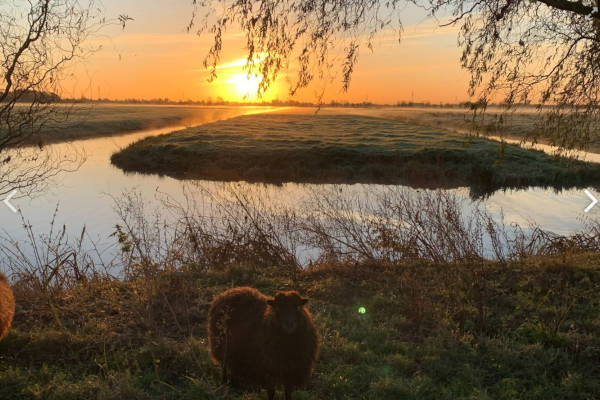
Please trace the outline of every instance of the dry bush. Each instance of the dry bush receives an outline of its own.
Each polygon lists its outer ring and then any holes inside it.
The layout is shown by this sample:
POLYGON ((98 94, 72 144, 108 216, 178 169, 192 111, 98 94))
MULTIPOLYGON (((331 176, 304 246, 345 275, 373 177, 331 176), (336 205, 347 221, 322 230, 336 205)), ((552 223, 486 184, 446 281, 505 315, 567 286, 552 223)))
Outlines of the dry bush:
POLYGON ((298 213, 289 207, 277 203, 270 199, 265 188, 261 187, 246 190, 241 184, 225 184, 218 190, 210 190, 200 184, 192 184, 184 187, 184 195, 185 203, 177 202, 167 195, 161 197, 162 203, 176 221, 178 229, 185 233, 185 237, 191 246, 191 253, 196 261, 195 265, 203 270, 226 267, 231 264, 280 266, 293 272, 299 268, 298 251, 302 240, 298 213))
POLYGON ((425 261, 441 264, 461 262, 474 263, 495 259, 504 262, 536 255, 554 255, 566 252, 597 251, 600 228, 597 222, 589 221, 586 231, 566 237, 545 231, 534 224, 525 227, 505 224, 502 215, 495 217, 486 210, 481 202, 473 203, 465 197, 444 191, 421 190, 417 191, 394 187, 339 186, 307 187, 306 197, 289 199, 286 204, 264 186, 240 184, 226 184, 210 187, 195 183, 184 186, 183 202, 163 193, 158 194, 161 211, 144 212, 143 199, 135 195, 124 195, 125 202, 118 202, 123 225, 120 238, 126 255, 125 266, 139 268, 138 261, 147 266, 155 263, 165 270, 192 269, 199 271, 225 268, 232 265, 261 266, 279 266, 294 271, 309 264, 378 262, 389 263, 425 261))
POLYGON ((410 191, 402 188, 386 187, 367 192, 355 197, 344 195, 342 186, 329 189, 314 191, 307 206, 316 211, 307 219, 304 226, 305 236, 312 245, 320 249, 325 259, 359 259, 392 263, 421 260, 438 263, 471 262, 493 259, 504 261, 537 253, 541 245, 542 231, 535 227, 533 234, 517 225, 505 226, 502 216, 498 222, 486 211, 481 203, 473 203, 454 194, 443 191, 410 191))
POLYGON ((103 261, 102 254, 94 242, 89 236, 84 225, 79 236, 74 239, 69 238, 66 226, 59 227, 56 223, 57 207, 52 218, 48 233, 37 234, 32 225, 21 216, 22 225, 26 235, 26 240, 20 242, 6 233, 0 239, 0 255, 3 269, 8 273, 14 283, 13 287, 17 301, 17 319, 29 321, 54 320, 60 325, 62 324, 56 308, 67 299, 71 290, 94 281, 114 279, 110 273, 114 265, 103 261))

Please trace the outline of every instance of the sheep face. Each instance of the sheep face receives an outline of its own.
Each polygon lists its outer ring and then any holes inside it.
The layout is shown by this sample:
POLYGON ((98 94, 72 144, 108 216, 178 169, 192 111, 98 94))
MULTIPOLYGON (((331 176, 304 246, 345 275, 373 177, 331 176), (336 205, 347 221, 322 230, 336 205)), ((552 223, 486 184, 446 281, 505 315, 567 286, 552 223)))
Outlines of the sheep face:
POLYGON ((297 330, 305 321, 306 316, 304 312, 303 306, 307 303, 308 299, 300 296, 298 292, 294 291, 280 291, 276 293, 275 298, 267 300, 268 303, 272 308, 275 318, 273 319, 283 333, 290 335, 294 334, 297 330))

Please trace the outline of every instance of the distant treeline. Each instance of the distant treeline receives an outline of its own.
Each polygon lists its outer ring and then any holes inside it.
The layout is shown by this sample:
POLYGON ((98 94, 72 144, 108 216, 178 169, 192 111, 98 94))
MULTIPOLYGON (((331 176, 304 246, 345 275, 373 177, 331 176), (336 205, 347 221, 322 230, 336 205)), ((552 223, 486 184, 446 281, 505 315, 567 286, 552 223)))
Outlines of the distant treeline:
MULTIPOLYGON (((18 101, 21 102, 30 102, 37 97, 38 102, 42 98, 44 102, 81 103, 133 104, 164 105, 197 105, 240 106, 279 106, 302 107, 397 107, 415 107, 438 108, 465 108, 472 109, 493 106, 502 106, 505 104, 497 103, 492 103, 472 102, 468 101, 456 103, 434 103, 427 101, 423 102, 405 101, 399 101, 393 104, 387 103, 375 103, 367 101, 359 102, 336 101, 334 100, 327 103, 323 103, 305 102, 293 100, 282 100, 276 99, 269 101, 257 101, 249 102, 229 101, 219 97, 215 99, 209 98, 202 100, 172 100, 168 98, 140 99, 131 98, 127 99, 110 99, 106 98, 92 99, 86 97, 74 98, 62 98, 54 93, 42 93, 28 92, 20 95, 18 101)), ((519 104, 518 106, 536 107, 538 105, 532 104, 519 104)))
POLYGON ((5 102, 19 102, 30 103, 34 102, 45 103, 52 103, 61 102, 61 97, 54 93, 29 90, 20 90, 11 92, 6 96, 5 102))
MULTIPOLYGON (((447 108, 471 108, 487 106, 503 106, 503 104, 490 103, 486 104, 475 102, 443 103, 400 101, 392 104, 388 103, 375 103, 366 101, 362 102, 352 102, 332 101, 325 103, 304 102, 293 100, 281 100, 277 99, 269 101, 256 101, 252 102, 248 101, 242 102, 225 100, 221 98, 214 100, 210 98, 203 100, 172 100, 167 98, 145 99, 122 99, 118 100, 105 98, 101 99, 89 99, 85 97, 74 99, 67 98, 60 100, 65 103, 101 103, 116 104, 181 105, 209 105, 250 106, 282 106, 305 107, 408 107, 447 108)), ((535 107, 537 105, 527 104, 520 105, 521 106, 535 107)))

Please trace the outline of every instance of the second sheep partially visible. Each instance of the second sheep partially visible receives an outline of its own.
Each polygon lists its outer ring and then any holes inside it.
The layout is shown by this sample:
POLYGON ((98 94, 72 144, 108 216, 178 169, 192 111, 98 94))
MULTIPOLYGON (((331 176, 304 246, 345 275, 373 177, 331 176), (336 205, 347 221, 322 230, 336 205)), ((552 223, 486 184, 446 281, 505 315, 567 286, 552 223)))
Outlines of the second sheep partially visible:
POLYGON ((13 292, 9 284, 5 275, 0 272, 0 340, 4 338, 7 334, 11 326, 14 314, 15 308, 15 302, 13 292))
POLYGON ((208 336, 213 359, 221 365, 224 382, 229 377, 236 383, 249 388, 263 388, 267 390, 269 400, 273 400, 276 387, 283 386, 286 400, 291 400, 292 391, 305 385, 309 379, 318 356, 319 344, 317 332, 310 313, 305 306, 308 300, 296 291, 278 291, 274 297, 268 297, 252 287, 237 287, 223 292, 213 299, 208 316, 208 336))

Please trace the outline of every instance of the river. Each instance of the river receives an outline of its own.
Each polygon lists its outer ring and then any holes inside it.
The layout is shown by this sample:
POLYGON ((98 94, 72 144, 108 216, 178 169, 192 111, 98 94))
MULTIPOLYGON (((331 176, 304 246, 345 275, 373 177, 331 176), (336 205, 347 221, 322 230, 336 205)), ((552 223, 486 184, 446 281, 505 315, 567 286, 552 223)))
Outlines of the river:
MULTIPOLYGON (((56 208, 56 227, 65 225, 70 236, 77 237, 85 224, 88 234, 99 243, 107 246, 115 241, 110 236, 118 220, 114 208, 113 197, 118 197, 124 192, 136 190, 151 203, 157 190, 178 199, 182 197, 182 182, 171 178, 154 175, 127 174, 110 164, 110 157, 114 152, 143 137, 169 132, 180 127, 170 127, 160 129, 131 133, 118 136, 103 137, 77 141, 67 144, 55 144, 56 150, 67 151, 73 146, 84 151, 87 157, 85 162, 76 172, 64 173, 57 177, 49 189, 42 194, 32 198, 18 198, 12 201, 36 234, 47 233, 56 208)), ((518 223, 524 226, 534 222, 543 229, 559 234, 568 234, 582 230, 586 219, 600 213, 600 206, 587 213, 582 212, 590 201, 582 190, 566 190, 558 192, 552 189, 530 188, 525 190, 513 190, 499 191, 482 201, 482 205, 491 213, 499 218, 503 215, 505 223, 518 223)), ((9 236, 15 240, 24 241, 26 237, 20 214, 12 212, 0 202, 0 219, 4 236, 9 236)), ((289 183, 279 186, 268 185, 267 190, 271 196, 292 206, 302 197, 302 193, 314 189, 316 185, 301 185, 289 183)), ((352 185, 346 192, 350 194, 370 190, 371 185, 352 185)), ((452 190, 458 195, 468 199, 468 188, 452 190)), ((207 112, 205 122, 210 122, 218 118, 214 112, 207 112)), ((206 187, 218 190, 219 182, 205 182, 206 187)), ((257 111, 254 109, 240 109, 240 114, 257 111)), ((405 188, 410 191, 415 189, 405 188)))

